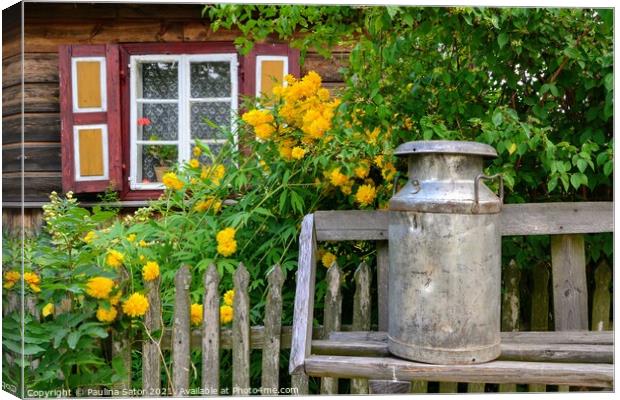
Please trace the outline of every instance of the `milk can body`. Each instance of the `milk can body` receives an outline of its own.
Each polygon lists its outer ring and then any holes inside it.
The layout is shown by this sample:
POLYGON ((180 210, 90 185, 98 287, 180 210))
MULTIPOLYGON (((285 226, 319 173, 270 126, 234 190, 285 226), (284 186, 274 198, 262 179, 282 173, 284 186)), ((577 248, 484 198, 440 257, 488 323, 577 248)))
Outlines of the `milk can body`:
POLYGON ((472 142, 425 141, 404 143, 396 151, 396 155, 409 157, 409 183, 390 200, 389 245, 389 324, 388 347, 392 354, 411 360, 436 364, 465 364, 486 362, 497 358, 500 353, 501 241, 499 222, 503 193, 498 197, 482 183, 490 178, 482 174, 483 158, 496 156, 495 150, 489 146, 472 142))

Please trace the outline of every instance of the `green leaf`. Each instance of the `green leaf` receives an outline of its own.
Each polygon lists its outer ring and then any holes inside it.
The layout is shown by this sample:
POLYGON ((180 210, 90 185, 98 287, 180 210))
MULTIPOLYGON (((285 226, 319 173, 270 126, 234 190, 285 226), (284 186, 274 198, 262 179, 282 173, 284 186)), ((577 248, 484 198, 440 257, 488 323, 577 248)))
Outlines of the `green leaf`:
POLYGON ((583 173, 586 169, 588 165, 587 161, 581 158, 577 160, 577 166, 579 170, 579 171, 583 173))
POLYGON ((79 340, 81 336, 81 332, 77 331, 72 331, 67 337, 67 341, 69 348, 74 349, 76 348, 77 343, 79 340))
POLYGON ((492 121, 493 123, 496 127, 502 124, 503 120, 503 116, 501 111, 500 110, 496 110, 493 115, 492 117, 492 121))
POLYGON ((556 177, 553 177, 547 184, 548 193, 549 192, 551 192, 557 187, 558 181, 557 175, 556 177))
POLYGON ((609 160, 604 166, 603 170, 605 175, 605 176, 609 176, 612 173, 613 169, 613 161, 609 160))
POLYGON ((613 73, 608 73, 604 78, 604 84, 605 88, 609 91, 613 90, 613 73))
POLYGON ((575 173, 571 175, 570 180, 571 185, 576 189, 578 189, 583 183, 583 185, 587 185, 587 177, 585 174, 581 173, 575 173))
POLYGON ((502 34, 498 35, 497 40, 500 48, 503 48, 509 40, 508 35, 505 33, 500 33, 502 34))

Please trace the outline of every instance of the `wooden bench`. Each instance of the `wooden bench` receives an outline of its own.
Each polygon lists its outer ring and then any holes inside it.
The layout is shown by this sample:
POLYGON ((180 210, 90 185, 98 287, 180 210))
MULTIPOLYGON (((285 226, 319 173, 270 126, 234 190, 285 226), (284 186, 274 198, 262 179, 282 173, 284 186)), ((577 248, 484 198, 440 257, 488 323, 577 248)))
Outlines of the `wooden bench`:
POLYGON ((502 354, 498 360, 483 364, 454 366, 422 364, 392 357, 387 350, 386 335, 388 323, 387 301, 389 289, 387 285, 388 257, 388 211, 318 211, 305 217, 302 224, 289 372, 293 375, 293 385, 299 388, 300 394, 308 392, 308 377, 369 379, 371 393, 408 391, 409 381, 418 380, 448 382, 512 383, 566 385, 606 388, 613 388, 613 331, 597 332, 588 331, 588 303, 583 233, 613 232, 613 202, 583 202, 504 205, 501 218, 501 231, 503 236, 526 235, 551 235, 552 280, 555 329, 562 332, 502 332, 502 354), (377 242, 378 331, 328 332, 323 340, 313 340, 313 310, 318 241, 368 240, 377 242))

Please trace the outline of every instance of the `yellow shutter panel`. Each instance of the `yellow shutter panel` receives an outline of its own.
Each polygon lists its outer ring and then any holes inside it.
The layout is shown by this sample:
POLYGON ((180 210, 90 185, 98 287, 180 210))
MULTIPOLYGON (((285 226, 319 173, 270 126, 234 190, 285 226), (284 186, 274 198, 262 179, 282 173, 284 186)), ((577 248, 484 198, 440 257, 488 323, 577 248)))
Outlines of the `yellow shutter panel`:
POLYGON ((277 85, 281 85, 284 79, 285 71, 285 65, 284 60, 262 60, 261 63, 260 92, 261 95, 271 95, 273 87, 277 85))
POLYGON ((103 103, 101 87, 101 61, 76 61, 77 104, 78 108, 103 108, 103 103))
POLYGON ((77 141, 76 151, 77 150, 76 159, 79 166, 78 175, 77 179, 92 177, 104 177, 106 174, 105 149, 105 140, 103 128, 99 127, 92 127, 84 128, 76 127, 77 141))

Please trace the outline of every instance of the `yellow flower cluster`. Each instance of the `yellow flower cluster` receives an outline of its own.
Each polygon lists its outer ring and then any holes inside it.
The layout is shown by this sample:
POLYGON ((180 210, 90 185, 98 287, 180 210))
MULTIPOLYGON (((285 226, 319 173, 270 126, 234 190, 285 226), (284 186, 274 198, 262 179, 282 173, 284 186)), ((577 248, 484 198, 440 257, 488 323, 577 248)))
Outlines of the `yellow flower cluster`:
POLYGON ((209 179, 214 185, 219 185, 220 181, 224 176, 226 171, 225 166, 221 164, 217 164, 210 167, 203 166, 201 172, 200 178, 204 180, 209 179))
POLYGON ((193 158, 195 159, 191 159, 189 162, 190 167, 195 169, 199 167, 200 166, 200 162, 197 159, 193 158))
POLYGON ((225 304, 229 306, 233 306, 235 293, 234 289, 230 289, 232 290, 228 290, 223 296, 223 298, 224 304, 225 304))
POLYGON ((124 259, 124 255, 118 251, 116 250, 111 249, 107 251, 106 260, 106 264, 114 268, 118 268, 123 265, 124 259))
POLYGON ((233 308, 230 306, 225 304, 220 307, 220 320, 221 324, 227 324, 231 322, 233 320, 234 314, 233 308))
POLYGON ((47 303, 42 309, 41 313, 44 318, 48 316, 53 314, 55 308, 53 303, 47 303))
POLYGON ((206 211, 211 210, 215 213, 219 212, 221 210, 222 202, 212 197, 210 197, 205 200, 198 201, 195 205, 194 208, 195 211, 202 212, 206 211))
POLYGON ((143 316, 148 309, 149 305, 148 301, 145 296, 139 293, 133 293, 122 305, 123 312, 130 317, 134 318, 143 316))
POLYGON ((165 173, 162 179, 162 183, 169 189, 180 190, 184 187, 184 183, 178 178, 176 174, 172 172, 165 173))
POLYGON ((367 184, 359 186, 359 187, 355 196, 357 202, 362 206, 368 206, 373 203, 376 196, 376 188, 372 185, 367 184))
POLYGON ((92 240, 96 238, 96 232, 91 230, 86 234, 82 240, 86 243, 88 244, 92 242, 92 240))
POLYGON ((202 154, 202 150, 197 146, 195 146, 192 152, 194 157, 198 157, 202 154))
POLYGON ((195 325, 199 325, 202 323, 203 317, 203 304, 193 303, 190 308, 190 319, 192 324, 195 325))
POLYGON ((24 280, 29 286, 32 291, 36 293, 40 292, 41 290, 39 284, 40 286, 40 278, 36 273, 30 272, 25 272, 23 276, 24 280))
POLYGON ((217 252, 223 256, 227 257, 235 253, 237 249, 237 243, 235 239, 236 230, 232 227, 228 227, 218 232, 216 236, 217 246, 217 252))
POLYGON ((118 312, 116 308, 112 306, 107 309, 102 306, 101 306, 97 309, 96 316, 96 317, 100 322, 109 323, 113 322, 116 319, 118 312))
POLYGON ((3 287, 7 289, 9 289, 13 287, 19 280, 21 275, 18 271, 7 271, 4 275, 4 283, 3 287))
POLYGON ((276 130, 273 124, 274 120, 274 117, 269 110, 261 110, 255 109, 243 114, 242 120, 253 127, 256 137, 261 140, 266 140, 270 139, 272 135, 276 130))
POLYGON ((143 279, 146 281, 151 281, 157 279, 158 276, 159 278, 160 273, 160 269, 158 263, 154 261, 149 261, 143 266, 142 273, 143 279))
POLYGON ((90 296, 94 298, 101 299, 106 299, 109 295, 114 287, 115 283, 112 279, 105 277, 94 277, 89 280, 86 285, 86 293, 90 296))
POLYGON ((127 235, 127 240, 131 243, 133 243, 135 240, 137 236, 135 233, 134 233, 127 235))
POLYGON ((292 148, 291 153, 291 157, 298 160, 299 160, 305 157, 306 151, 304 148, 297 146, 296 146, 292 148))
POLYGON ((321 261, 322 263, 325 268, 330 268, 332 264, 336 261, 336 257, 333 253, 329 252, 324 252, 326 253, 322 256, 321 261))

